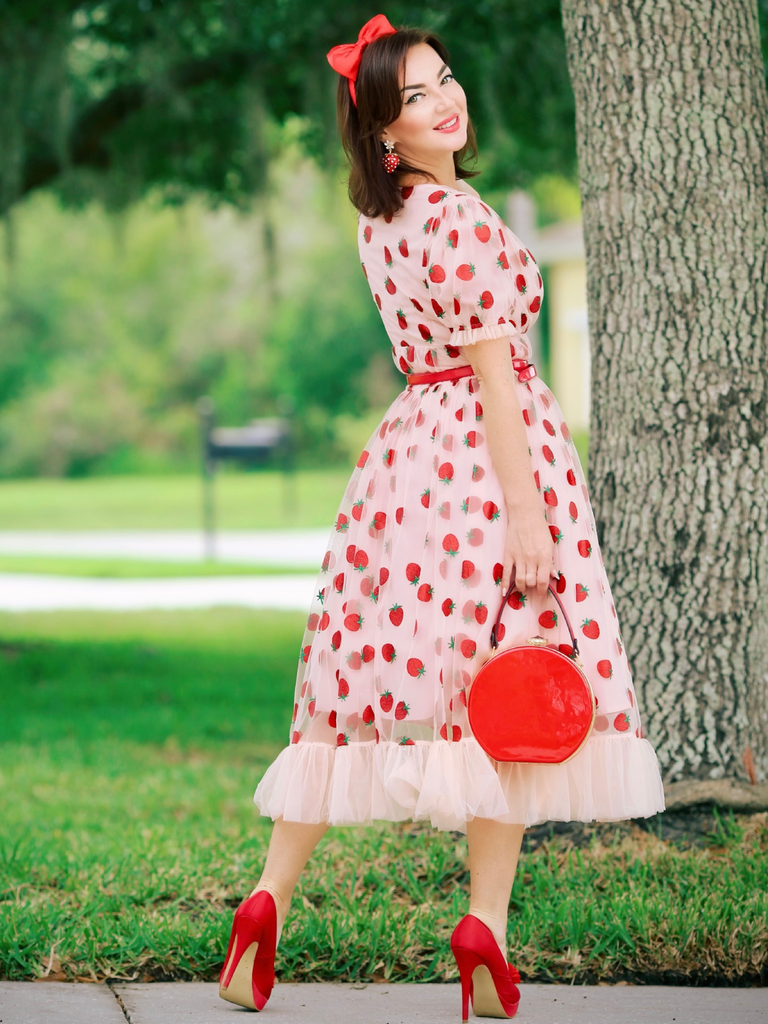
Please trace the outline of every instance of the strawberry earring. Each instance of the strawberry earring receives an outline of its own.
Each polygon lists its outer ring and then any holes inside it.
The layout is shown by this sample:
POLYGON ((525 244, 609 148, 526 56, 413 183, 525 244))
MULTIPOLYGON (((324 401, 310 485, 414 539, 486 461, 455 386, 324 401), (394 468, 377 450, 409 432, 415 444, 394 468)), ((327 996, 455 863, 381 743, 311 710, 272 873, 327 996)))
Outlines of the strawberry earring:
POLYGON ((387 149, 387 154, 382 158, 382 163, 387 173, 393 173, 399 163, 399 156, 393 152, 395 143, 390 140, 385 140, 384 144, 387 149))

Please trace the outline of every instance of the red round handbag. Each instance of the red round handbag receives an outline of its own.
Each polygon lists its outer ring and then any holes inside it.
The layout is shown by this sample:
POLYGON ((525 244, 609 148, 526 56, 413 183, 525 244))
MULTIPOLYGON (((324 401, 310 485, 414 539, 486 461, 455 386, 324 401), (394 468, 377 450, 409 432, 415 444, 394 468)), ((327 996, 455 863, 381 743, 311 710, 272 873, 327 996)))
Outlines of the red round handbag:
MULTIPOLYGON (((566 612, 550 584, 548 589, 556 600, 566 621, 573 650, 571 657, 541 636, 529 637, 526 642, 491 654, 475 673, 469 691, 467 705, 470 728, 481 747, 495 760, 530 764, 566 762, 580 750, 590 735, 596 714, 596 701, 592 687, 578 658, 578 644, 566 612)), ((498 647, 497 632, 504 608, 515 585, 513 579, 503 600, 491 634, 491 645, 494 650, 498 647)))

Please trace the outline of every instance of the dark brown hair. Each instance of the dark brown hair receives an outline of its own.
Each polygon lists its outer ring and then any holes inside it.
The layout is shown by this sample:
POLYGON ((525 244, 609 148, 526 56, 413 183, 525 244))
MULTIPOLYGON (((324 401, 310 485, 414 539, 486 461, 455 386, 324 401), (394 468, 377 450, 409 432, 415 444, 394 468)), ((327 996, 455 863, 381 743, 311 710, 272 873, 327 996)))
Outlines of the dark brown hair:
MULTIPOLYGON (((419 43, 428 43, 450 67, 448 50, 438 35, 424 29, 403 27, 391 34, 377 38, 364 49, 355 84, 357 107, 352 101, 347 77, 339 76, 337 95, 337 120, 343 146, 350 164, 348 188, 351 201, 360 212, 369 217, 392 216, 404 206, 399 186, 400 176, 406 172, 414 172, 436 181, 435 175, 424 169, 412 166, 401 155, 397 171, 388 174, 382 163, 385 150, 378 135, 401 115, 403 101, 398 78, 408 50, 419 43)), ((477 157, 476 137, 472 123, 468 118, 466 144, 454 155, 455 177, 465 179, 480 173, 463 167, 466 156, 477 157)))

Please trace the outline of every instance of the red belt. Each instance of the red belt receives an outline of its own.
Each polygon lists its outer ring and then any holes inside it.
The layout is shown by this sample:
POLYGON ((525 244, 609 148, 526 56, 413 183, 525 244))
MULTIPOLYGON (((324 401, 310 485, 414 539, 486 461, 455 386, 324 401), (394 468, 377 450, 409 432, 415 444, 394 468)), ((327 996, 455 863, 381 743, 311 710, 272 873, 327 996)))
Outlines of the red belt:
MULTIPOLYGON (((471 364, 466 366, 452 367, 440 371, 410 374, 406 375, 408 386, 416 384, 431 384, 446 380, 451 380, 475 374, 471 364)), ((524 359, 513 359, 512 364, 520 382, 525 382, 538 375, 535 365, 524 359)))

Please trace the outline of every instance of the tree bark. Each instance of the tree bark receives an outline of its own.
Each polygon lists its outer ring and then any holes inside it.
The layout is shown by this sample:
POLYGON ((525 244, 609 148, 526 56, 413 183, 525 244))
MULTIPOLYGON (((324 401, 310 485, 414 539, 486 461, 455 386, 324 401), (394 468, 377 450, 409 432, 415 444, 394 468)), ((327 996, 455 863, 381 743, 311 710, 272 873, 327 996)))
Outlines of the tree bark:
MULTIPOLYGON (((577 143, 587 265, 592 378, 589 480, 600 542, 649 738, 656 748, 666 784, 706 780, 742 780, 766 803, 768 772, 768 176, 768 107, 755 0, 562 0, 570 76, 576 99, 577 143)), ((719 785, 705 789, 713 801, 726 804, 743 786, 719 785)), ((677 802, 700 802, 704 788, 677 786, 677 802)))

